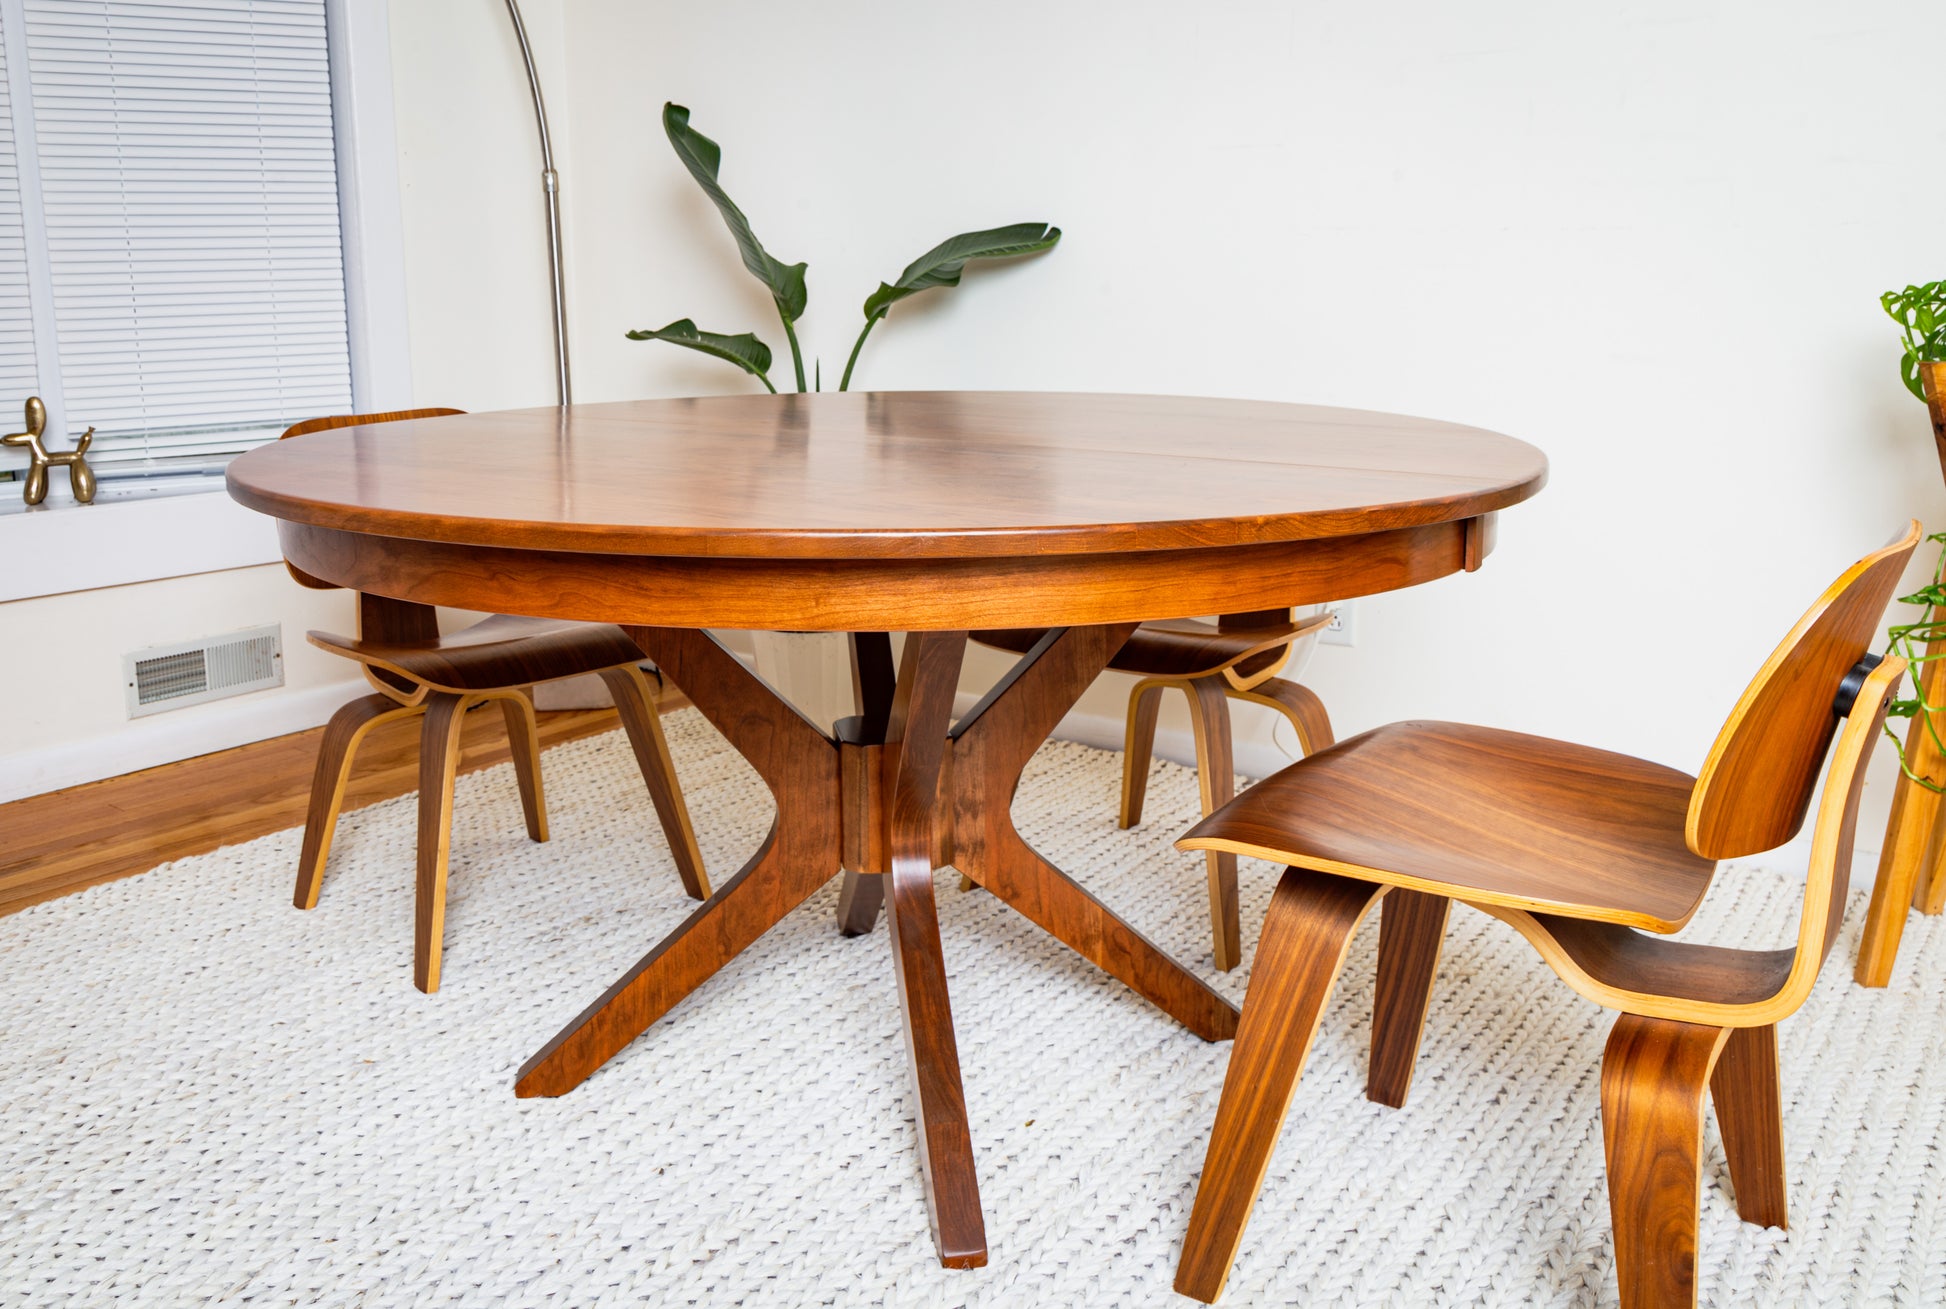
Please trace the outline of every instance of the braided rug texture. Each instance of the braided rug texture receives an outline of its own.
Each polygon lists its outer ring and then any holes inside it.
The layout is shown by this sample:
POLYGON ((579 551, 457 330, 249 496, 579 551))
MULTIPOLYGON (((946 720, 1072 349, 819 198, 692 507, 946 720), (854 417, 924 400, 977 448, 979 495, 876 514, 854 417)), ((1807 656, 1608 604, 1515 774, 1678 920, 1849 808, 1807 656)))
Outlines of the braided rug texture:
MULTIPOLYGON (((689 911, 625 743, 613 733, 552 749, 544 761, 554 840, 526 842, 507 766, 459 781, 443 991, 424 997, 410 985, 414 807, 410 796, 346 816, 317 910, 291 908, 296 830, 229 848, 0 918, 0 1301, 9 1304, 1139 1306, 1181 1304, 1169 1289, 1229 1051, 1201 1041, 987 895, 938 878, 940 914, 992 1258, 984 1270, 941 1270, 929 1238, 887 932, 847 941, 833 930, 834 881, 571 1095, 516 1101, 517 1066, 689 911)), ((1226 1305, 1605 1305, 1615 1301, 1597 1076, 1609 1017, 1562 987, 1507 927, 1461 909, 1449 930, 1408 1108, 1394 1112, 1362 1098, 1376 930, 1362 932, 1325 1021, 1228 1290, 1226 1305)), ((1857 895, 1836 955, 1806 1009, 1782 1027, 1791 1232, 1738 1222, 1714 1124, 1707 1128, 1700 1261, 1704 1304, 1946 1304, 1946 1203, 1942 1203, 1946 942, 1936 920, 1913 920, 1891 989, 1868 993, 1847 978, 1863 902, 1857 895)), ((1143 828, 1115 830, 1119 755, 1054 742, 1030 766, 1015 811, 1026 836, 1170 952, 1239 1000, 1246 978, 1210 968, 1202 859, 1169 848, 1196 815, 1193 774, 1159 762, 1143 828)), ((721 881, 762 838, 771 810, 760 782, 692 710, 667 724, 706 858, 721 881)), ((1695 930, 1754 945, 1790 939, 1800 891, 1783 874, 1727 867, 1695 930)), ((1276 870, 1245 861, 1242 915, 1249 959, 1276 870)))

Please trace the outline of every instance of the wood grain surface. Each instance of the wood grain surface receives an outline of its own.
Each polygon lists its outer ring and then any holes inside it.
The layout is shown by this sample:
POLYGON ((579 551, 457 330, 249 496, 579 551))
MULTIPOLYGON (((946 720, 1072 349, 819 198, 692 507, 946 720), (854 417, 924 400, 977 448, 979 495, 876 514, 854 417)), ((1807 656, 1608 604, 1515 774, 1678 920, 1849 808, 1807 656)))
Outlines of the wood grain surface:
POLYGON ((246 505, 288 521, 369 534, 489 546, 656 555, 769 558, 954 558, 1175 549, 1304 539, 1467 519, 1525 500, 1545 483, 1546 458, 1532 446, 1488 431, 1433 420, 1281 403, 1181 397, 982 392, 908 392, 662 399, 438 417, 322 431, 261 447, 230 464, 230 493, 246 505))
POLYGON ((1226 851, 1405 886, 1478 904, 1562 912, 1664 932, 1675 931, 1692 916, 1713 876, 1715 863, 1686 849, 1681 829, 1694 783, 1685 773, 1630 756, 1498 729, 1439 722, 1407 722, 1385 726, 1338 744, 1256 785, 1182 838, 1181 848, 1226 851))
POLYGON ((288 522, 278 524, 283 553, 304 570, 365 592, 457 607, 553 618, 583 618, 637 625, 856 632, 1116 623, 1250 606, 1310 604, 1419 585, 1463 570, 1467 520, 1298 541, 1100 554, 1044 554, 999 558, 814 560, 620 555, 583 551, 489 548, 431 540, 390 538, 288 522))

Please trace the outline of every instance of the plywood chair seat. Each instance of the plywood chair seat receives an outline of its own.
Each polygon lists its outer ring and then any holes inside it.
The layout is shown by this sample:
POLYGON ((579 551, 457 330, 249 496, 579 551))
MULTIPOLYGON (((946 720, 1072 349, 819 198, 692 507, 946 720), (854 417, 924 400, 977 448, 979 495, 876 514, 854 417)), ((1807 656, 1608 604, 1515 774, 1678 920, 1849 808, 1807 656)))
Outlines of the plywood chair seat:
POLYGON ((1797 622, 1743 693, 1696 776, 1590 747, 1454 723, 1404 722, 1369 732, 1295 763, 1206 818, 1178 843, 1182 848, 1259 856, 1287 864, 1266 917, 1177 1273, 1176 1290, 1207 1303, 1219 1298, 1354 933, 1375 908, 1381 915, 1367 1098, 1404 1106, 1451 904, 1469 904, 1514 926, 1562 980, 1584 997, 1619 1012, 1602 1058, 1600 1093, 1617 1278, 1623 1309, 1694 1306, 1704 1113, 1713 1101, 1739 1215, 1755 1225, 1786 1226, 1785 1162, 1776 1025, 1802 1006, 1837 937, 1846 898, 1865 764, 1906 663, 1867 653, 1919 535, 1919 524, 1843 573, 1797 622), (1695 911, 1720 861, 1777 849, 1803 826, 1823 772, 1795 944, 1750 950, 1671 938, 1695 911))
MULTIPOLYGON (((1210 676, 1234 668, 1242 677, 1278 661, 1293 641, 1329 621, 1325 615, 1299 620, 1274 621, 1260 627, 1225 627, 1199 619, 1183 618, 1143 622, 1109 664, 1113 670, 1149 676, 1188 677, 1210 676)), ((1023 655, 1044 636, 1046 629, 1030 628, 973 632, 974 641, 1023 655)))
POLYGON ((1678 931, 1692 917, 1711 881, 1717 864, 1690 851, 1683 836, 1694 779, 1681 771, 1613 752, 1507 731, 1454 723, 1414 721, 1390 724, 1339 743, 1247 790, 1184 836, 1185 846, 1231 852, 1465 900, 1668 932, 1678 931))
POLYGON ((362 639, 313 630, 307 636, 314 645, 405 680, 449 692, 483 691, 594 673, 643 660, 640 648, 618 626, 495 614, 465 629, 417 641, 362 639))
MULTIPOLYGON (((1162 692, 1179 689, 1188 703, 1196 754, 1202 812, 1207 815, 1233 796, 1235 778, 1229 704, 1234 701, 1257 704, 1278 713, 1292 725, 1299 751, 1308 754, 1333 744, 1330 718, 1321 700, 1305 686, 1276 676, 1290 658, 1294 643, 1317 632, 1331 620, 1328 613, 1295 618, 1288 609, 1222 615, 1216 623, 1191 617, 1142 622, 1109 664, 1112 669, 1142 676, 1129 695, 1119 827, 1134 828, 1141 820, 1162 692)), ((1215 964, 1227 971, 1240 962, 1241 943, 1235 854, 1214 850, 1206 858, 1215 964)), ((979 642, 1023 655, 1047 637, 1046 629, 1005 629, 972 633, 979 642)))

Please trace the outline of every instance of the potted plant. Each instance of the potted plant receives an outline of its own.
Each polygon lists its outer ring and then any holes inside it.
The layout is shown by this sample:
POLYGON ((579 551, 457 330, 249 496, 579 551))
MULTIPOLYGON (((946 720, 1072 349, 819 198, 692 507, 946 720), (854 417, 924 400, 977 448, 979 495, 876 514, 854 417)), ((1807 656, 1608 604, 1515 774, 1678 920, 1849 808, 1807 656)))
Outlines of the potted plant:
POLYGON ((1900 363, 1902 380, 1911 392, 1928 405, 1943 477, 1946 477, 1946 280, 1885 292, 1880 301, 1886 312, 1901 326, 1905 347, 1900 363))

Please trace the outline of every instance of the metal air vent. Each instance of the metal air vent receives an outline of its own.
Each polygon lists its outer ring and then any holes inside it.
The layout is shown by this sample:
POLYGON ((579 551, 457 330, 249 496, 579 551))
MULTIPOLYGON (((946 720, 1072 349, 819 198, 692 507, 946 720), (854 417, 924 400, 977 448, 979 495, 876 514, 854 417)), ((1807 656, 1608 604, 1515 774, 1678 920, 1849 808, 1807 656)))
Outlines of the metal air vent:
POLYGON ((132 718, 283 685, 281 629, 273 625, 229 634, 127 653, 122 658, 128 716, 132 718))

